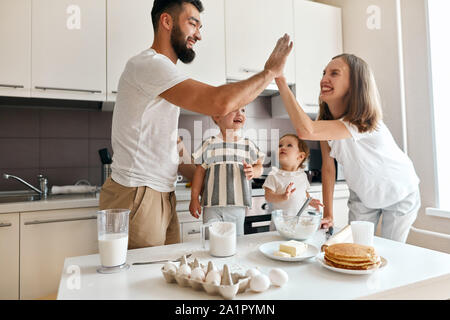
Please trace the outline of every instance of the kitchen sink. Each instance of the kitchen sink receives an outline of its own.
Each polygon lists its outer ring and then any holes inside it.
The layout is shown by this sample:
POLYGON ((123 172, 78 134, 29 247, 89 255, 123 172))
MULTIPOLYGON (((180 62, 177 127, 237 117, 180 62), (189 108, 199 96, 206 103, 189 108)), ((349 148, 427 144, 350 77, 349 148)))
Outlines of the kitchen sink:
POLYGON ((29 194, 0 194, 0 204, 3 203, 25 202, 40 200, 40 195, 36 194, 37 195, 29 194))

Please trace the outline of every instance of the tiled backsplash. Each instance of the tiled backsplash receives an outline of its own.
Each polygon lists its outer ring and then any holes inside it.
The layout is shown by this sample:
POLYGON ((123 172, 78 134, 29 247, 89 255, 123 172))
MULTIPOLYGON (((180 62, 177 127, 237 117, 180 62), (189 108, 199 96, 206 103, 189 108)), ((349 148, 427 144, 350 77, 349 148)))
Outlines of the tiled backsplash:
MULTIPOLYGON (((97 110, 40 108, 13 106, 15 107, 0 107, 0 174, 6 173, 18 176, 33 185, 38 186, 37 175, 42 174, 48 178, 49 186, 56 185, 72 185, 81 180, 87 180, 93 185, 101 185, 101 163, 98 150, 107 147, 112 155, 111 140, 111 132, 112 112, 104 112, 97 110)), ((244 133, 256 143, 262 151, 269 154, 265 162, 265 175, 270 171, 270 165, 276 165, 276 153, 278 145, 278 138, 287 133, 296 133, 289 119, 271 119, 271 101, 269 97, 260 97, 246 107, 247 119, 244 128, 244 133)), ((185 145, 188 151, 193 152, 205 138, 218 133, 218 128, 210 117, 202 115, 181 115, 179 121, 180 135, 183 136, 185 145)), ((7 180, 0 176, 0 191, 21 190, 27 190, 25 186, 14 180, 7 180)), ((317 143, 308 143, 311 148, 319 148, 317 143)))
MULTIPOLYGON (((295 133, 295 129, 289 119, 273 119, 271 115, 271 97, 259 97, 246 107, 246 122, 243 128, 243 134, 247 136, 256 143, 261 150, 267 155, 264 165, 264 174, 270 173, 270 166, 276 166, 277 162, 276 158, 277 154, 279 138, 288 133, 295 133)), ((179 123, 180 132, 187 150, 192 153, 201 145, 202 140, 219 133, 218 127, 209 116, 199 115, 181 115, 179 123)), ((307 142, 310 148, 320 149, 318 142, 307 142)))
MULTIPOLYGON (((85 110, 23 108, 15 106, 15 107, 0 107, 0 174, 7 173, 18 176, 33 185, 38 187, 37 175, 42 174, 48 178, 49 186, 56 185, 72 185, 81 180, 86 179, 93 185, 99 185, 101 181, 101 163, 98 150, 106 147, 112 152, 110 144, 112 112, 85 110)), ((12 179, 7 180, 0 176, 0 191, 19 190, 27 190, 26 186, 12 179)))

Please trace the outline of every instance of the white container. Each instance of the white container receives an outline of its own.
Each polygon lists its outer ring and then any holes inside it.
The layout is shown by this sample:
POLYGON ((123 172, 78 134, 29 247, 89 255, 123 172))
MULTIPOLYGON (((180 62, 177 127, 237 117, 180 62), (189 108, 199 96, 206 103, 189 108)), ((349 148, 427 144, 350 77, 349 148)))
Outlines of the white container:
POLYGON ((212 256, 219 257, 226 257, 233 256, 236 252, 236 224, 233 222, 223 222, 219 221, 208 224, 202 226, 202 239, 203 245, 205 248, 206 234, 205 229, 208 228, 209 230, 209 251, 212 256))
POLYGON ((374 225, 372 222, 364 221, 352 221, 351 224, 351 228, 352 232, 353 242, 357 244, 365 245, 369 246, 373 246, 374 230, 374 225))

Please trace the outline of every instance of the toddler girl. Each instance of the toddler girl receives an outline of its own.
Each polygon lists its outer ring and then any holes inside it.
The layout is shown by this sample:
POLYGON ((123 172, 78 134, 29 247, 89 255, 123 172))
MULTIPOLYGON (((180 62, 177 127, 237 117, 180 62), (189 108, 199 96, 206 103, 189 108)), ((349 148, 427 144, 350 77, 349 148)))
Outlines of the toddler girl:
MULTIPOLYGON (((293 134, 287 134, 280 139, 279 146, 279 157, 280 169, 273 167, 265 181, 263 187, 265 191, 265 198, 270 204, 272 210, 282 209, 284 214, 291 215, 296 215, 310 195, 307 191, 310 186, 306 173, 304 171, 304 164, 309 155, 309 149, 305 142, 293 134)), ((321 202, 315 198, 309 204, 317 210, 320 210, 321 202)))

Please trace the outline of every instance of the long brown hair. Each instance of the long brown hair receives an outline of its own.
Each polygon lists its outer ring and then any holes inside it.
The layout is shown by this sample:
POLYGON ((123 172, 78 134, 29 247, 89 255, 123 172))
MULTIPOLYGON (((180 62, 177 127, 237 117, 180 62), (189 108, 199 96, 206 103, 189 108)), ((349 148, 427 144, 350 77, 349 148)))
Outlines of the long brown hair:
MULTIPOLYGON (((374 76, 369 66, 363 59, 351 54, 340 54, 331 60, 341 58, 348 64, 350 71, 350 88, 349 93, 350 97, 348 107, 342 119, 356 126, 361 133, 375 130, 378 124, 382 119, 382 112, 379 94, 374 76)), ((320 106, 318 120, 335 120, 326 102, 319 100, 320 106)))
POLYGON ((285 134, 280 138, 280 142, 283 138, 288 137, 293 137, 297 140, 298 144, 299 151, 305 153, 305 157, 297 169, 301 168, 304 169, 305 167, 305 163, 308 158, 310 154, 310 151, 308 146, 305 141, 304 141, 294 134, 285 134))

